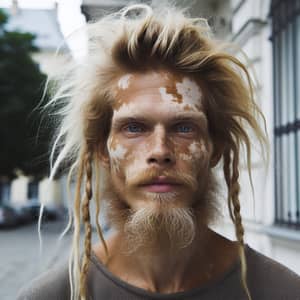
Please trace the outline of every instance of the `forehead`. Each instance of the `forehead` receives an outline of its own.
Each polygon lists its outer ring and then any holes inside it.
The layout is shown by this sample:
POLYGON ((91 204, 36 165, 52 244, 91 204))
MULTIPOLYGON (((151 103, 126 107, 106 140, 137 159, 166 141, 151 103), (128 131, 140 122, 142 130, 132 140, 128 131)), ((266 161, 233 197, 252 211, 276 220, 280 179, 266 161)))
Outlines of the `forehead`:
POLYGON ((144 73, 127 73, 120 76, 117 81, 117 90, 122 92, 138 90, 141 88, 152 88, 158 85, 172 85, 176 82, 182 81, 183 75, 179 74, 172 73, 167 71, 149 71, 144 73))
POLYGON ((155 114, 159 115, 168 114, 173 114, 177 115, 182 112, 191 112, 195 113, 199 112, 203 113, 202 104, 202 94, 199 84, 191 77, 185 75, 177 74, 166 71, 154 71, 156 72, 138 73, 129 73, 121 75, 116 82, 114 110, 114 117, 121 116, 128 116, 139 113, 145 115, 149 114, 151 115, 155 114))

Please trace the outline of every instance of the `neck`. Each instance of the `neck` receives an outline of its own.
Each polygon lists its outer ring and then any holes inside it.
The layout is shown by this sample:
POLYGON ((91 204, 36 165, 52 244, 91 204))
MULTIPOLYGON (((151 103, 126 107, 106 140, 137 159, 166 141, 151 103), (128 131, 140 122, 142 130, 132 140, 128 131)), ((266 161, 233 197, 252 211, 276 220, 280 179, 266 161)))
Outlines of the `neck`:
POLYGON ((126 245, 126 241, 123 234, 119 233, 115 234, 108 242, 110 256, 107 262, 107 267, 111 272, 125 281, 131 284, 153 292, 168 293, 183 291, 203 285, 217 276, 229 267, 236 259, 236 254, 233 250, 233 245, 227 240, 207 228, 201 229, 197 228, 194 240, 184 248, 175 250, 174 247, 165 242, 154 245, 147 251, 141 248, 132 253, 120 251, 120 245, 126 245), (218 252, 222 250, 222 255, 218 252))
POLYGON ((127 257, 129 265, 136 265, 136 271, 140 278, 144 278, 144 286, 151 291, 165 293, 170 293, 176 291, 182 291, 188 289, 189 282, 187 274, 191 271, 192 266, 196 259, 206 256, 206 251, 203 247, 200 250, 197 246, 204 240, 204 236, 207 236, 207 232, 201 231, 197 232, 194 240, 183 248, 178 249, 175 244, 171 244, 167 237, 162 237, 157 244, 152 246, 148 252, 145 248, 139 250, 127 257))

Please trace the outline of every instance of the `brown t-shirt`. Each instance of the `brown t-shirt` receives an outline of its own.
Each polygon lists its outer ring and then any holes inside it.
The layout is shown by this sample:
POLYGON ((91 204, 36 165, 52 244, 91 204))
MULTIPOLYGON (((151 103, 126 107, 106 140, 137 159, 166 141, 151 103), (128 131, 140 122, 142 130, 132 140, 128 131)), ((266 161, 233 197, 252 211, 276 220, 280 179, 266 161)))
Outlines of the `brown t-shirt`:
MULTIPOLYGON (((241 285, 240 276, 240 265, 238 262, 221 277, 206 285, 188 291, 169 294, 160 294, 147 291, 128 284, 116 277, 101 264, 94 254, 92 254, 88 280, 89 299, 96 300, 152 300, 150 299, 178 300, 246 300, 247 298, 241 285)), ((282 265, 246 246, 246 255, 248 267, 248 285, 253 300, 300 300, 300 277, 296 274, 282 265)), ((68 264, 50 270, 42 275, 20 291, 17 300, 66 300, 70 299, 70 293, 68 271, 68 264)))

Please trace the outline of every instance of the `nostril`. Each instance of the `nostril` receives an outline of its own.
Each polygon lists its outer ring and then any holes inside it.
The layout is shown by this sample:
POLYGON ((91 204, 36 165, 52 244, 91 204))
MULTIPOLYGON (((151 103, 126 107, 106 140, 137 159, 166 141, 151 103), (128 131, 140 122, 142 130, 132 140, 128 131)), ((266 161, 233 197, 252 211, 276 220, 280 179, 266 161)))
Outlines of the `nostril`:
POLYGON ((156 161, 156 159, 154 158, 149 158, 148 161, 150 163, 155 163, 156 161))
POLYGON ((156 163, 160 164, 161 163, 166 164, 170 164, 172 162, 171 158, 168 157, 164 158, 160 158, 162 159, 153 157, 148 159, 148 163, 152 164, 156 163))
POLYGON ((166 163, 170 163, 171 161, 171 159, 169 158, 165 158, 164 161, 166 163))

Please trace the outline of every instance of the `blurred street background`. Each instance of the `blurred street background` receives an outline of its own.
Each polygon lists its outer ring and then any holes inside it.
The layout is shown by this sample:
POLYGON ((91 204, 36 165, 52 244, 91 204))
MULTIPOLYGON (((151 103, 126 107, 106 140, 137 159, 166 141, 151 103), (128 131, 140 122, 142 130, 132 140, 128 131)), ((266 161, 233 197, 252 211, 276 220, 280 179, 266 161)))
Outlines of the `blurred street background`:
POLYGON ((42 252, 40 252, 39 243, 36 224, 32 224, 18 228, 17 230, 0 230, 0 237, 1 244, 0 253, 0 264, 1 268, 0 275, 0 300, 9 300, 16 299, 16 296, 20 288, 44 271, 58 263, 63 263, 67 261, 67 256, 69 252, 70 241, 70 237, 68 234, 59 245, 58 238, 62 230, 63 224, 62 222, 53 222, 43 225, 43 243, 42 252))
MULTIPOLYGON (((49 112, 44 113, 39 104, 43 97, 43 106, 51 96, 43 91, 47 77, 58 74, 68 60, 72 59, 79 64, 86 53, 86 33, 81 29, 86 23, 97 19, 106 13, 120 10, 129 1, 121 0, 0 0, 0 300, 13 300, 17 291, 23 284, 56 262, 65 258, 69 250, 70 236, 66 237, 58 249, 56 241, 66 222, 68 209, 67 180, 63 172, 52 181, 48 181, 50 148, 53 139, 56 120, 49 112), (44 242, 43 259, 40 259, 37 224, 41 204, 45 205, 42 230, 44 242)), ((241 205, 246 234, 245 241, 252 247, 287 266, 300 275, 300 0, 177 0, 178 6, 187 8, 193 18, 206 17, 216 38, 239 46, 230 50, 249 68, 255 84, 255 98, 266 119, 266 128, 270 141, 270 155, 269 168, 265 167, 262 156, 254 151, 252 161, 253 195, 245 164, 241 164, 241 205)), ((220 197, 224 204, 224 218, 214 227, 217 231, 234 240, 233 227, 227 215, 225 192, 220 197)), ((138 1, 134 3, 148 3, 152 1, 138 1)), ((253 141, 254 149, 258 146, 253 141)))

